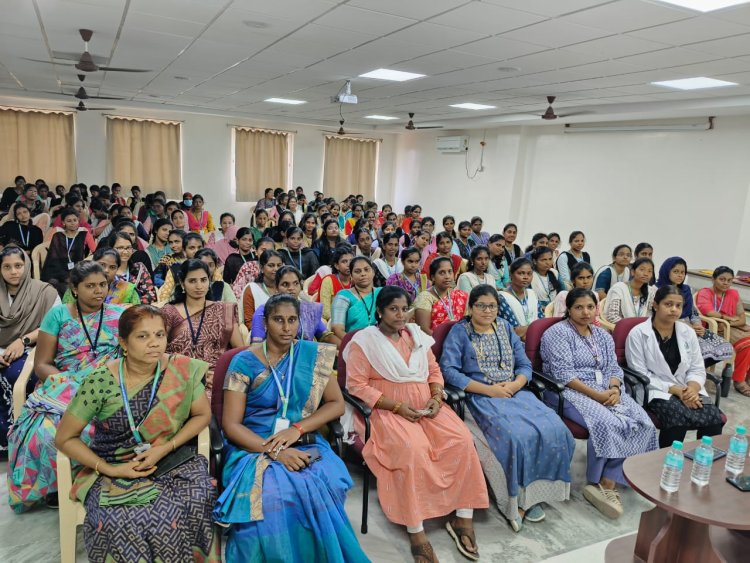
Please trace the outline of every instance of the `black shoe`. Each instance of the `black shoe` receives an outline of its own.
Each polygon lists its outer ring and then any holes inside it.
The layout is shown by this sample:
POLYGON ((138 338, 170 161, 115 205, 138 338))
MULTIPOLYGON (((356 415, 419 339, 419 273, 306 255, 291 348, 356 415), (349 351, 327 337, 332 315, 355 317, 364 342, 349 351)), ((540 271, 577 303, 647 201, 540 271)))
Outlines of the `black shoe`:
POLYGON ((59 504, 58 493, 51 493, 45 496, 45 502, 48 508, 57 509, 59 508, 59 504))

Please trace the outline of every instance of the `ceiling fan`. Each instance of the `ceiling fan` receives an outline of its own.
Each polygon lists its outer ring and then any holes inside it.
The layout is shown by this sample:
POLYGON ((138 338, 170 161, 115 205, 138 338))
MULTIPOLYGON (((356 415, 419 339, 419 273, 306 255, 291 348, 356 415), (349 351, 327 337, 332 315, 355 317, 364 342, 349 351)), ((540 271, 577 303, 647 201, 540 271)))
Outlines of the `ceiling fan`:
POLYGON ((540 115, 542 119, 547 120, 554 120, 560 118, 586 114, 591 112, 576 112, 564 114, 556 114, 552 106, 557 96, 547 96, 548 107, 544 114, 533 114, 536 115, 540 115))
POLYGON ((91 55, 88 48, 88 44, 93 34, 93 30, 83 29, 78 30, 84 42, 84 52, 79 56, 74 53, 54 52, 54 58, 66 60, 78 61, 74 63, 62 63, 58 62, 27 58, 23 57, 27 60, 62 66, 73 66, 79 70, 85 72, 95 72, 100 70, 110 72, 150 72, 150 69, 138 69, 106 66, 101 64, 102 62, 108 60, 104 57, 91 55))
POLYGON ((82 99, 77 106, 66 106, 69 108, 79 111, 100 111, 113 110, 116 108, 106 107, 87 107, 82 99))
MULTIPOLYGON (((96 99, 102 99, 121 100, 126 98, 121 97, 109 96, 97 96, 89 95, 84 87, 81 85, 73 96, 79 100, 96 99)), ((67 93, 63 93, 55 91, 45 91, 43 92, 61 95, 67 95, 67 93)), ((85 80, 85 75, 79 74, 78 77, 81 83, 85 80)), ((73 86, 72 83, 68 85, 73 86)))
POLYGON ((360 135, 360 133, 352 133, 345 131, 344 126, 345 121, 343 118, 339 120, 340 127, 337 131, 329 130, 320 130, 327 133, 334 134, 341 136, 353 136, 360 135))
POLYGON ((443 128, 443 126, 414 126, 413 120, 415 113, 411 112, 407 114, 409 115, 409 120, 405 127, 405 129, 410 131, 414 130, 423 129, 430 129, 443 128))

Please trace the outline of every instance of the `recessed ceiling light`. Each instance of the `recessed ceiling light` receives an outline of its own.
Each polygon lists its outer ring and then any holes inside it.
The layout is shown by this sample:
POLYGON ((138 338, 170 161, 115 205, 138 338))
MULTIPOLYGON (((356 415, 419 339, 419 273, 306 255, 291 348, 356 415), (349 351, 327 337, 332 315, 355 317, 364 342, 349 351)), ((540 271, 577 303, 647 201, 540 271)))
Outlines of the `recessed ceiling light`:
POLYGON ((270 98, 263 100, 266 102, 285 104, 292 105, 297 105, 306 103, 306 101, 300 100, 289 99, 279 98, 270 98))
POLYGON ((261 21, 247 20, 243 20, 242 22, 245 26, 256 29, 264 29, 269 27, 269 24, 266 23, 261 21))
POLYGON ((717 10, 750 2, 750 0, 656 0, 658 1, 706 13, 717 10))
POLYGON ((519 72, 521 69, 519 67, 507 66, 502 66, 497 68, 498 72, 508 73, 519 72))
POLYGON ((189 80, 189 78, 185 76, 182 76, 178 75, 173 77, 175 78, 173 79, 182 80, 189 80))
POLYGON ((458 104, 451 104, 450 107, 452 107, 464 109, 477 110, 489 109, 493 109, 497 106, 472 103, 462 103, 458 104))
POLYGON ((381 115, 369 115, 364 117, 370 119, 383 120, 395 120, 400 119, 397 117, 381 115))
POLYGON ((732 86, 736 86, 736 83, 720 80, 704 77, 695 77, 691 78, 665 81, 651 82, 652 85, 660 86, 684 90, 690 90, 712 88, 732 86))
POLYGON ((401 82, 419 78, 426 76, 424 74, 420 74, 381 68, 372 71, 365 74, 361 74, 360 77, 395 81, 401 82))

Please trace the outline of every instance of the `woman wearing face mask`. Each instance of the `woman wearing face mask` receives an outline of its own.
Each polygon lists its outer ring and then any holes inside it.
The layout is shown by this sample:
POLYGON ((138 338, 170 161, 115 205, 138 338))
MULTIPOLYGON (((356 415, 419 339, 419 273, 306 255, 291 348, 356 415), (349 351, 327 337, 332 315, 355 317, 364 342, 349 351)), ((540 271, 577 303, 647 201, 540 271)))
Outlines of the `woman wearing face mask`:
POLYGON ((220 278, 220 271, 221 261, 213 250, 209 248, 205 248, 200 250, 195 254, 195 258, 200 260, 207 265, 209 272, 210 286, 207 298, 211 301, 230 303, 238 303, 237 299, 232 290, 232 287, 220 278))
POLYGON ((647 316, 652 307, 654 295, 656 291, 655 286, 649 286, 649 282, 653 276, 654 268, 653 262, 647 258, 639 258, 633 263, 632 278, 627 282, 619 282, 614 284, 607 294, 607 299, 603 313, 605 318, 610 322, 615 324, 624 318, 647 316))
POLYGON ((582 262, 591 264, 591 259, 589 254, 583 250, 586 240, 583 231, 572 231, 569 236, 569 242, 570 248, 560 254, 555 263, 559 276, 561 282, 565 284, 567 289, 573 288, 571 272, 575 265, 582 262))
POLYGON ((0 252, 0 460, 7 460, 8 452, 7 434, 13 422, 12 401, 13 386, 20 374, 26 361, 28 352, 38 339, 39 327, 46 312, 54 306, 60 304, 60 298, 52 285, 31 278, 31 260, 19 247, 11 245, 0 252))
POLYGON ((316 240, 314 244, 313 249, 316 254, 320 265, 325 266, 330 266, 332 262, 333 257, 336 247, 344 241, 341 237, 338 222, 334 219, 330 219, 324 222, 321 237, 316 240))
POLYGON ((224 281, 231 285, 234 283, 242 266, 248 262, 256 261, 257 257, 254 251, 255 246, 252 233, 248 227, 243 227, 236 230, 234 240, 231 244, 236 245, 236 249, 232 247, 234 251, 227 254, 223 260, 224 264, 223 277, 224 281))
POLYGON ((530 288, 533 270, 531 261, 525 258, 521 258, 514 261, 510 266, 510 282, 506 290, 500 293, 501 301, 499 316, 510 323, 517 335, 525 342, 527 328, 533 321, 544 316, 542 308, 535 292, 530 288))
POLYGON ((242 319, 247 328, 251 329, 252 319, 256 308, 267 301, 269 297, 277 293, 275 278, 276 272, 283 266, 282 255, 278 252, 274 250, 266 250, 260 257, 259 261, 260 271, 258 277, 244 288, 241 301, 242 319))
POLYGON ((169 234, 172 229, 171 221, 164 219, 158 219, 153 226, 151 239, 151 243, 146 251, 151 259, 152 268, 156 268, 162 258, 170 252, 170 248, 168 242, 169 234))
POLYGON ((544 308, 556 298, 557 293, 563 289, 563 287, 552 270, 553 262, 553 251, 547 247, 539 247, 533 251, 532 255, 533 269, 531 287, 536 294, 541 307, 544 308))
POLYGON ((195 194, 191 201, 191 207, 187 213, 188 221, 188 227, 191 232, 198 233, 205 237, 214 232, 215 228, 211 213, 204 209, 204 200, 201 195, 195 194))
POLYGON ((628 336, 625 349, 628 366, 649 378, 649 401, 647 409, 655 414, 660 423, 659 448, 669 447, 674 440, 683 441, 688 430, 697 430, 697 437, 720 435, 724 425, 720 411, 711 401, 705 389, 706 373, 697 335, 693 329, 684 323, 678 322, 684 307, 684 298, 680 289, 673 285, 664 285, 655 294, 651 318, 632 329, 628 336))
POLYGON ((197 259, 189 259, 181 264, 179 278, 180 284, 176 291, 174 300, 162 308, 167 331, 167 353, 177 353, 208 362, 209 368, 206 377, 206 393, 210 399, 213 383, 213 371, 218 358, 229 348, 241 347, 243 343, 238 327, 237 303, 212 302, 208 297, 211 281, 208 265, 197 259))
POLYGON ((50 242, 48 253, 42 268, 41 279, 55 286, 58 292, 62 296, 67 288, 68 277, 74 266, 95 250, 96 246, 92 236, 86 229, 79 226, 78 213, 73 209, 66 209, 60 215, 62 220, 63 228, 55 229, 50 242))
POLYGON ((285 232, 286 247, 281 249, 281 254, 284 264, 293 266, 299 270, 305 279, 313 276, 319 267, 318 259, 314 252, 311 248, 303 246, 303 232, 301 228, 297 227, 291 227, 285 232))
POLYGON ((594 291, 597 293, 600 300, 605 299, 611 287, 619 282, 623 282, 627 283, 631 277, 631 270, 630 266, 632 255, 632 250, 627 244, 620 244, 613 249, 612 256, 613 262, 609 265, 600 268, 595 275, 594 280, 594 291))
MULTIPOLYGON (((71 270, 70 281, 75 303, 58 305, 49 310, 40 324, 34 363, 34 372, 41 382, 27 400, 8 437, 9 445, 8 485, 11 506, 15 512, 20 513, 43 501, 49 494, 48 503, 56 505, 57 480, 56 467, 55 430, 65 409, 80 385, 96 367, 121 355, 117 339, 117 323, 124 310, 122 306, 105 303, 109 283, 100 265, 92 261, 82 261, 71 270)), ((81 437, 87 442, 91 439, 90 429, 85 429, 81 437)))
POLYGON ((331 308, 331 329, 339 339, 343 339, 346 333, 375 324, 375 302, 381 289, 374 286, 374 269, 369 259, 362 256, 355 256, 348 265, 351 275, 351 289, 343 289, 335 295, 331 308))
POLYGON ((37 226, 33 224, 29 210, 27 206, 17 202, 10 213, 14 220, 5 222, 0 228, 0 245, 5 246, 10 244, 14 244, 21 248, 30 255, 34 248, 43 242, 43 234, 41 229, 37 226))
POLYGON ((403 269, 400 273, 392 274, 386 281, 386 286, 398 286, 405 290, 409 295, 410 299, 415 300, 420 293, 428 290, 431 286, 428 276, 421 273, 420 268, 421 251, 417 248, 411 247, 401 251, 400 259, 403 269))
POLYGON ((110 237, 110 245, 119 255, 121 260, 117 270, 117 278, 134 284, 139 295, 142 303, 149 304, 156 301, 157 293, 151 277, 145 265, 141 262, 135 260, 136 251, 130 236, 123 232, 115 232, 110 237))
MULTIPOLYGON (((101 266, 109 283, 109 289, 104 303, 128 306, 136 304, 141 304, 141 300, 134 284, 128 282, 117 275, 118 268, 120 267, 121 259, 117 251, 111 248, 101 248, 95 252, 92 258, 96 262, 101 266)), ((62 302, 67 304, 76 302, 70 287, 63 297, 62 302)))

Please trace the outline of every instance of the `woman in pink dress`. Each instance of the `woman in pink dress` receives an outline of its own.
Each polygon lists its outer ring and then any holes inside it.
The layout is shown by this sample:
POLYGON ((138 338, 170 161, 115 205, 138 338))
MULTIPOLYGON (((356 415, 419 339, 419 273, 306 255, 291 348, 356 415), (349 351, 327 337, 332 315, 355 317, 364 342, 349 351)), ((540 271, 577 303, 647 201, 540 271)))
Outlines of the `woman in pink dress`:
MULTIPOLYGON (((407 527, 414 559, 419 563, 438 561, 423 529, 423 520, 456 512, 445 525, 460 553, 473 561, 479 558, 472 521, 473 509, 488 507, 488 494, 479 459, 467 428, 450 408, 443 408, 443 377, 430 347, 434 341, 415 324, 407 324, 411 301, 405 289, 389 285, 380 291, 375 305, 379 324, 358 331, 344 351, 347 368, 347 390, 372 408, 370 437, 363 450, 364 460, 377 479, 378 497, 387 519, 407 527)), ((362 420, 355 420, 355 431, 364 436, 362 420)))

